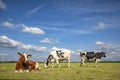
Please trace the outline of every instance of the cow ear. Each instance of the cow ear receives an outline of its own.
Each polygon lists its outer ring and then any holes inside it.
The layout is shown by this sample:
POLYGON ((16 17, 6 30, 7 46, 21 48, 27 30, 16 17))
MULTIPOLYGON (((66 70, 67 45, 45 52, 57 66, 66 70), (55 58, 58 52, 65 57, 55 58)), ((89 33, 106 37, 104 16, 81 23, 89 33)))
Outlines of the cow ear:
POLYGON ((26 56, 28 57, 29 58, 33 55, 30 54, 26 56))
POLYGON ((19 51, 18 54, 20 57, 22 55, 19 51))

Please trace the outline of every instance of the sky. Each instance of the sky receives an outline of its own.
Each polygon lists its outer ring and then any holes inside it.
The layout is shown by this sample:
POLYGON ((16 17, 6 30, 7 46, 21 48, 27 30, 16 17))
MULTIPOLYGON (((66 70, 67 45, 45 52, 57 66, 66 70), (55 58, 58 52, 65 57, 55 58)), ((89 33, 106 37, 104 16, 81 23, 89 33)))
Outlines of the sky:
POLYGON ((80 58, 79 53, 83 51, 106 51, 107 53, 107 57, 106 58, 102 58, 103 61, 120 61, 120 1, 118 0, 0 0, 0 61, 17 61, 19 57, 17 53, 20 52, 24 52, 28 54, 32 54, 32 55, 31 59, 34 60, 38 61, 42 61, 46 60, 50 52, 53 48, 63 48, 71 50, 72 54, 71 59, 71 61, 78 62, 80 61, 80 58))

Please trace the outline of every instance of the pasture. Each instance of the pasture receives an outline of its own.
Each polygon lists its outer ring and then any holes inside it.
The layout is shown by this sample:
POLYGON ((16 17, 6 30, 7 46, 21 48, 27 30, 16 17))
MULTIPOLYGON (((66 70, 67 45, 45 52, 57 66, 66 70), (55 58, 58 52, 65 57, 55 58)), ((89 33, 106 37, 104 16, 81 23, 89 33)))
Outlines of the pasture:
POLYGON ((15 69, 15 63, 0 63, 0 79, 4 80, 5 79, 23 79, 27 80, 30 79, 34 80, 32 79, 39 80, 120 80, 120 63, 118 62, 111 62, 113 63, 107 62, 109 63, 105 62, 106 63, 102 62, 98 64, 98 67, 94 67, 95 64, 93 63, 87 63, 86 62, 85 67, 80 67, 80 63, 71 63, 71 68, 67 68, 67 63, 60 63, 61 67, 62 68, 51 68, 51 66, 50 64, 48 68, 44 68, 44 63, 39 63, 39 64, 42 69, 41 71, 35 71, 19 73, 14 73, 15 69))

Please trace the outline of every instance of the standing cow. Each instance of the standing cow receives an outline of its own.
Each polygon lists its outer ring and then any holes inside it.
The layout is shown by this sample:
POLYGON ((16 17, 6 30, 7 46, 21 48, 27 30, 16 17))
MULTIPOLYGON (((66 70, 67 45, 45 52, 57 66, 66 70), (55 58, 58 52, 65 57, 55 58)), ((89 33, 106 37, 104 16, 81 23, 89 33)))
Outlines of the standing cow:
POLYGON ((102 52, 104 51, 100 52, 80 52, 81 60, 81 66, 84 66, 84 63, 87 62, 94 61, 96 64, 97 67, 97 64, 100 60, 102 57, 106 57, 106 52, 102 52))
POLYGON ((56 49, 58 50, 53 50, 51 51, 49 56, 48 57, 46 62, 45 63, 45 67, 48 67, 48 63, 52 62, 53 64, 52 65, 52 69, 54 66, 54 62, 56 62, 58 66, 59 67, 60 67, 59 62, 60 61, 67 60, 68 62, 68 67, 70 67, 70 63, 71 55, 71 51, 66 49, 56 49))

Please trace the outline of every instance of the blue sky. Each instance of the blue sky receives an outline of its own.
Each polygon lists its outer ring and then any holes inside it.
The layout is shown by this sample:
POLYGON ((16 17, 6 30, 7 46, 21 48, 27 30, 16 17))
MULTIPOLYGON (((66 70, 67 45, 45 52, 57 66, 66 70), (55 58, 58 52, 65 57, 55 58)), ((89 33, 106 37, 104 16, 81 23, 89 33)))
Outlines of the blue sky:
POLYGON ((74 61, 80 61, 79 52, 82 51, 107 51, 107 57, 101 60, 120 61, 120 35, 119 37, 120 31, 120 1, 118 0, 19 0, 21 1, 15 0, 0 0, 0 61, 6 61, 17 60, 18 58, 17 52, 25 52, 28 54, 33 54, 32 59, 35 60, 40 61, 44 61, 48 56, 51 49, 55 47, 60 48, 64 48, 68 49, 72 51, 72 56, 71 60, 74 61))

